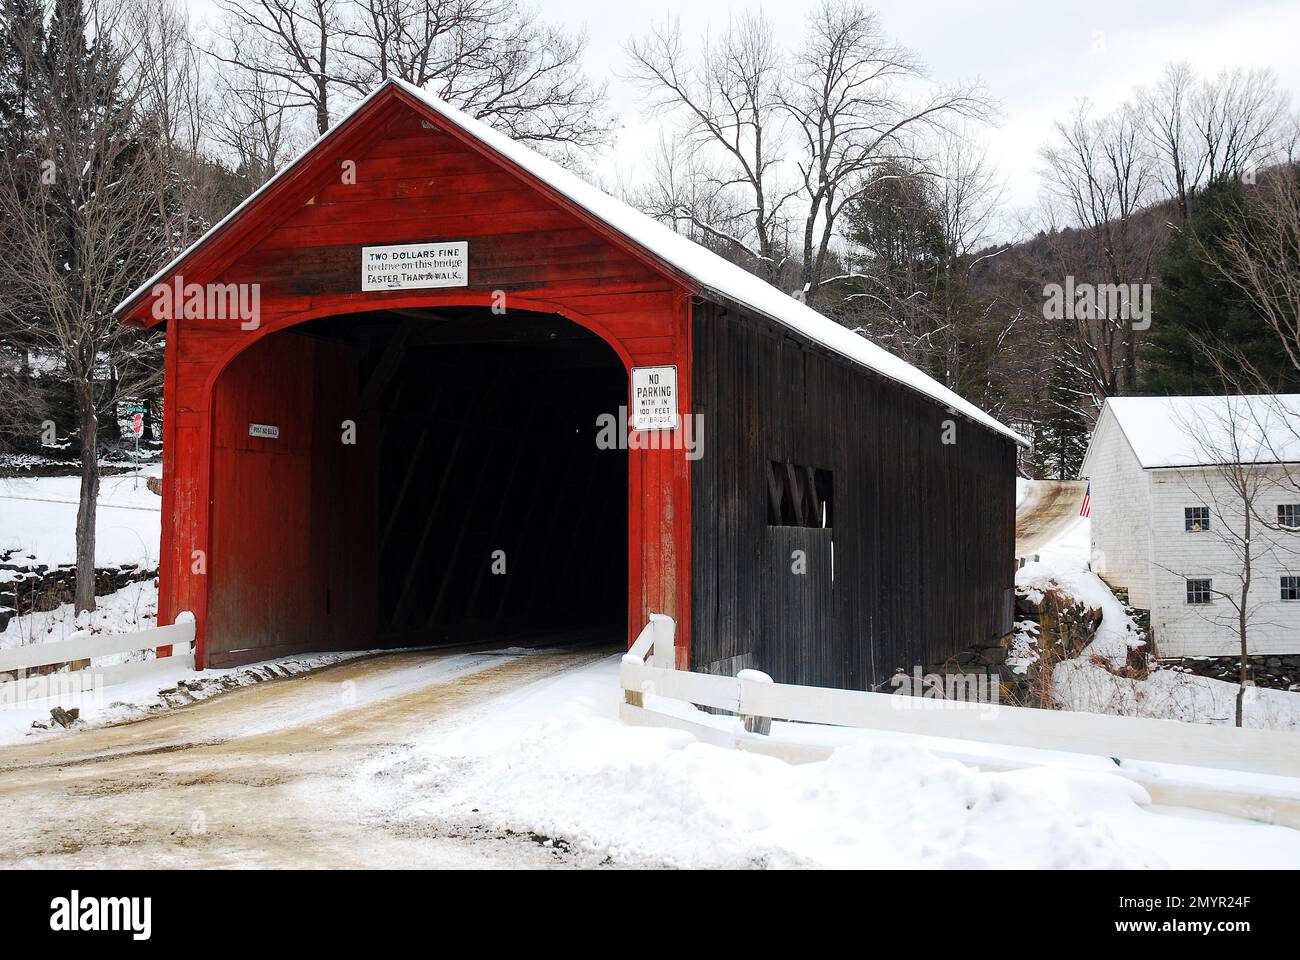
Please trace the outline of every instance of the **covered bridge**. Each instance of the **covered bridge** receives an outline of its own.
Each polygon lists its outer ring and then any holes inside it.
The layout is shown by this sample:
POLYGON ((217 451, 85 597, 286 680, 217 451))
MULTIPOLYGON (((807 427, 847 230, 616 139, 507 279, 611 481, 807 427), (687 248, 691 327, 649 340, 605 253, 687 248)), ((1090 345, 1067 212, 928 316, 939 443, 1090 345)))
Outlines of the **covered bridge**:
POLYGON ((166 326, 161 623, 188 609, 197 619, 199 665, 222 666, 298 651, 599 631, 632 638, 655 610, 678 620, 679 666, 719 673, 755 665, 781 680, 860 688, 1008 631, 1013 570, 1015 434, 923 373, 500 134, 407 84, 385 82, 309 149, 117 308, 123 323, 166 326), (624 405, 632 425, 608 427, 624 405))

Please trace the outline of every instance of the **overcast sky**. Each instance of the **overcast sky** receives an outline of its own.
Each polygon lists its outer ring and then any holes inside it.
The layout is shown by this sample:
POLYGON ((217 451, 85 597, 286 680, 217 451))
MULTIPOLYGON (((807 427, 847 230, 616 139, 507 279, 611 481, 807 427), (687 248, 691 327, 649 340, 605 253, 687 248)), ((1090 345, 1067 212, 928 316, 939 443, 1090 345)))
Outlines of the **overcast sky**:
MULTIPOLYGON (((1300 0, 983 0, 880 0, 876 3, 886 32, 921 56, 934 78, 946 82, 981 80, 1002 109, 999 125, 986 132, 992 158, 1005 182, 1007 202, 1014 207, 1030 207, 1038 194, 1036 149, 1049 135, 1052 121, 1068 114, 1077 100, 1086 96, 1104 109, 1121 101, 1136 84, 1154 82, 1167 62, 1187 59, 1203 74, 1229 67, 1271 67, 1300 107, 1300 0)), ((572 28, 585 28, 590 38, 587 66, 593 77, 609 79, 613 108, 621 115, 623 126, 613 155, 621 177, 634 180, 655 135, 642 120, 637 88, 617 76, 627 68, 623 46, 629 37, 670 16, 680 16, 687 37, 724 26, 730 11, 760 6, 778 23, 779 35, 796 38, 812 0, 758 3, 741 0, 546 0, 540 6, 545 18, 572 28)), ((199 19, 212 11, 212 0, 190 0, 199 19)))

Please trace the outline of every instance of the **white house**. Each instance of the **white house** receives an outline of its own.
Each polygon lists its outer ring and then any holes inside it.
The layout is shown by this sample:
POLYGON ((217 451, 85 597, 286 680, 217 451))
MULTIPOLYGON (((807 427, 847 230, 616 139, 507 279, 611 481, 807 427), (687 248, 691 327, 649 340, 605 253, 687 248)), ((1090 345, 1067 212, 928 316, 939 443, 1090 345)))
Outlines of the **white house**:
POLYGON ((1127 588, 1131 605, 1150 612, 1152 638, 1159 657, 1229 656, 1240 653, 1239 607, 1246 612, 1248 647, 1250 654, 1300 654, 1300 395, 1244 397, 1111 398, 1103 408, 1079 473, 1090 482, 1092 569, 1114 588, 1127 588), (1241 604, 1249 554, 1250 585, 1241 604))

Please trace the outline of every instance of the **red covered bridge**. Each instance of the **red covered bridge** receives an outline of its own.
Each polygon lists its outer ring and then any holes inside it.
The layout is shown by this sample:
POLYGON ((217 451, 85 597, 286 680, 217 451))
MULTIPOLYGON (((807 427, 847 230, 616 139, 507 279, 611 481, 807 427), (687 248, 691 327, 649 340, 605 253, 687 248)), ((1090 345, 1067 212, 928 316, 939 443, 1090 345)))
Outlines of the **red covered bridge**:
POLYGON ((160 623, 187 609, 197 616, 199 665, 227 665, 290 652, 597 630, 634 636, 654 610, 677 619, 681 667, 728 672, 752 664, 783 680, 861 687, 1008 629, 1013 562, 1015 434, 915 369, 421 90, 391 80, 117 309, 124 323, 167 324, 160 623), (598 442, 600 418, 629 406, 630 443, 598 442))

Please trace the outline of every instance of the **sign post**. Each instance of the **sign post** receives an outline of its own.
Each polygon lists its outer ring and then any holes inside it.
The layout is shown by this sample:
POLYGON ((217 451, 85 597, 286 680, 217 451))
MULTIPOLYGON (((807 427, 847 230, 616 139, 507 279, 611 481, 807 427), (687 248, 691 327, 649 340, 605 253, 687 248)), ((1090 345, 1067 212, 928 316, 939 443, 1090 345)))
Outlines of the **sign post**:
POLYGON ((140 437, 143 431, 143 414, 144 412, 142 408, 131 408, 132 417, 131 424, 131 430, 134 436, 135 454, 135 465, 133 483, 133 489, 138 489, 139 473, 140 462, 139 459, 139 443, 140 437))

